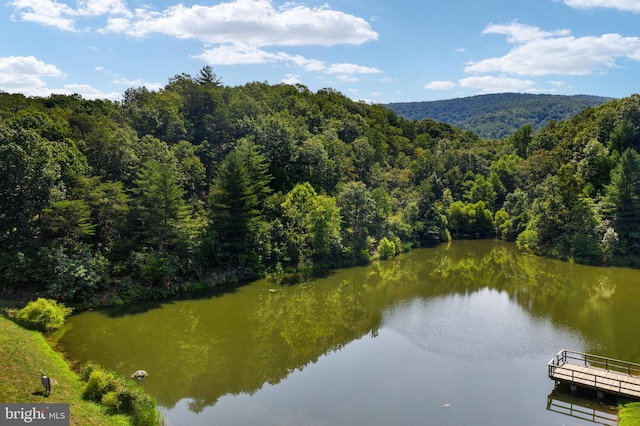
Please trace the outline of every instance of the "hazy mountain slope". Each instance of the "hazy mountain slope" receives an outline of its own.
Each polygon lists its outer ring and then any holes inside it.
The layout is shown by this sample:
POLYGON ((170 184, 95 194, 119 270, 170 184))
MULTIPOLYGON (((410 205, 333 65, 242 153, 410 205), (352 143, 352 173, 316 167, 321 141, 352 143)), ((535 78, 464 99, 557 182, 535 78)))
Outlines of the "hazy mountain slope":
POLYGON ((511 134, 525 124, 530 124, 536 129, 543 127, 550 121, 557 120, 566 120, 587 108, 596 106, 607 102, 613 98, 585 95, 566 96, 562 95, 502 93, 436 101, 394 103, 385 105, 405 118, 419 120, 425 118, 429 118, 454 125, 475 133, 484 138, 502 138, 511 134))

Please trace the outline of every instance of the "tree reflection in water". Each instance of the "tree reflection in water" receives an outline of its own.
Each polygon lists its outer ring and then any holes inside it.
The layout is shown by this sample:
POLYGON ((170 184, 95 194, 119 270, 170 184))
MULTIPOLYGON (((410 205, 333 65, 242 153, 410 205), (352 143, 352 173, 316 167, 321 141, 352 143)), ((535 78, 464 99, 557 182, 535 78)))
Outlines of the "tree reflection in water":
POLYGON ((323 355, 339 349, 365 335, 376 336, 386 312, 398 305, 418 298, 423 300, 452 294, 467 295, 487 289, 505 294, 533 317, 547 320, 556 326, 577 332, 591 345, 586 351, 626 360, 640 361, 640 341, 628 337, 635 334, 640 302, 640 270, 590 267, 536 257, 519 251, 514 245, 495 241, 456 241, 434 248, 417 250, 387 261, 377 261, 368 266, 335 271, 319 278, 305 280, 293 285, 274 279, 261 280, 214 297, 159 304, 145 313, 113 316, 108 312, 86 312, 73 317, 59 335, 59 343, 72 358, 82 361, 93 360, 124 375, 143 366, 151 375, 142 385, 165 407, 172 407, 180 400, 190 398, 190 410, 198 412, 214 404, 223 395, 253 394, 267 383, 276 385, 291 373, 317 361, 323 355))

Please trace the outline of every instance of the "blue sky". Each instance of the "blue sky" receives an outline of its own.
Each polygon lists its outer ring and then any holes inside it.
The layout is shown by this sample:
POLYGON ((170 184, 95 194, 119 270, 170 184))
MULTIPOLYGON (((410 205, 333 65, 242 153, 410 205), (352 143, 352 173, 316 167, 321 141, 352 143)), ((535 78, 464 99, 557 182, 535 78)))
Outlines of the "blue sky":
POLYGON ((203 66, 210 65, 225 85, 234 86, 254 81, 301 83, 313 91, 329 86, 356 100, 379 103, 444 99, 502 92, 581 94, 621 97, 640 92, 640 0, 449 0, 445 1, 375 0, 276 1, 262 0, 190 1, 98 0, 5 0, 0 9, 0 91, 45 97, 51 93, 77 93, 88 99, 103 98, 118 100, 127 88, 143 86, 153 90, 163 87, 171 76, 185 72, 195 76, 203 66))

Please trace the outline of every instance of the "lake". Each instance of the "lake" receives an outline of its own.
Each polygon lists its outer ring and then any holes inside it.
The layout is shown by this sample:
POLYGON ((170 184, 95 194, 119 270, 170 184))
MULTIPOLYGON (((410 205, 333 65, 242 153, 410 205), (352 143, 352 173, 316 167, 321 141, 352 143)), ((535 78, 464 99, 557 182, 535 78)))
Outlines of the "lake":
POLYGON ((313 279, 273 278, 256 281, 221 294, 201 295, 194 299, 141 305, 121 310, 91 311, 72 316, 57 336, 58 343, 71 359, 83 362, 92 360, 127 377, 140 368, 150 374, 140 385, 155 398, 168 425, 541 425, 591 425, 614 415, 615 400, 592 401, 588 392, 573 394, 562 388, 556 389, 547 375, 547 362, 564 348, 640 363, 640 271, 621 268, 599 268, 555 261, 522 253, 514 245, 496 241, 456 241, 435 248, 419 249, 387 261, 377 261, 367 266, 334 271, 313 279))

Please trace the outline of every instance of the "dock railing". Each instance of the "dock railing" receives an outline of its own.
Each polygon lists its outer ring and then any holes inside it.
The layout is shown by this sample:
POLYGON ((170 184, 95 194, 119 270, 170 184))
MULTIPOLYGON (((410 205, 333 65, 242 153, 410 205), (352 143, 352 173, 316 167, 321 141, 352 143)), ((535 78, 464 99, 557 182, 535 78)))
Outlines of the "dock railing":
POLYGON ((640 364, 574 351, 564 349, 548 362, 548 371, 549 377, 556 381, 563 381, 622 394, 628 394, 634 396, 640 394, 640 386, 638 380, 640 373, 640 364), (563 366, 566 364, 577 366, 583 366, 592 370, 578 372, 563 366), (610 379, 604 376, 606 372, 613 372, 618 374, 613 385, 610 379))
POLYGON ((556 358, 551 360, 548 367, 551 369, 552 365, 559 366, 565 363, 570 363, 587 367, 599 368, 604 370, 625 373, 629 375, 640 376, 640 364, 639 364, 605 357, 564 349, 557 354, 556 353, 556 358))

